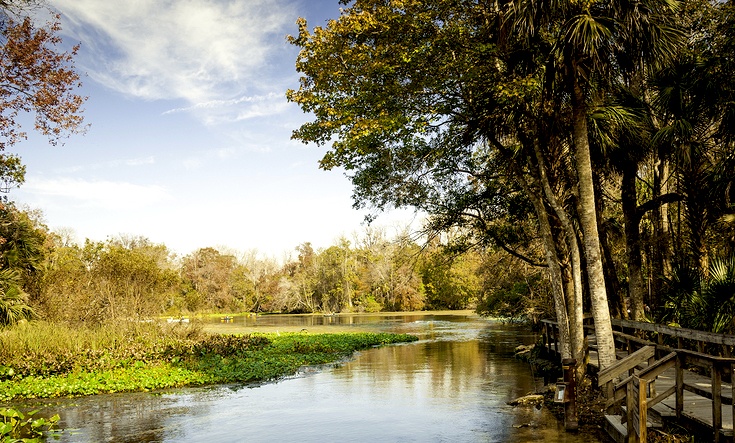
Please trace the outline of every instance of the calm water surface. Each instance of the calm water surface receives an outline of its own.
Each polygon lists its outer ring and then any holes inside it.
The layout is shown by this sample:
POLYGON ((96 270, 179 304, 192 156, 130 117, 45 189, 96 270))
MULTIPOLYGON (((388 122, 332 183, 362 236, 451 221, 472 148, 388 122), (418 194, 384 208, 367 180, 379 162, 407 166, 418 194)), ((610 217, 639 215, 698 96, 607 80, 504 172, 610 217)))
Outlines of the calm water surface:
POLYGON ((360 329, 417 334, 420 342, 366 350, 343 364, 305 370, 296 376, 278 382, 256 386, 222 386, 149 393, 116 394, 38 402, 24 406, 41 406, 47 414, 61 414, 60 425, 67 430, 58 441, 65 442, 476 442, 600 442, 594 435, 568 434, 546 408, 512 407, 505 403, 540 388, 541 381, 534 378, 530 366, 514 358, 513 351, 517 345, 532 343, 535 337, 523 330, 467 314, 452 315, 310 316, 264 316, 257 319, 235 318, 233 323, 218 327, 235 331, 246 322, 272 327, 285 326, 309 328, 318 325, 354 325, 360 329))

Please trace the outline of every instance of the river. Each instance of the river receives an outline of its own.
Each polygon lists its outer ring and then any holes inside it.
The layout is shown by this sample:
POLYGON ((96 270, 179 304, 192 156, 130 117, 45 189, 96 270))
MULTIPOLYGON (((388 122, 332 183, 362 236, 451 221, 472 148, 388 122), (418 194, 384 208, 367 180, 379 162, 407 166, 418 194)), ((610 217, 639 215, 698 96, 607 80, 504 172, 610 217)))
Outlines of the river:
POLYGON ((534 343, 535 337, 524 329, 481 318, 468 312, 454 313, 374 315, 236 317, 226 324, 214 319, 211 328, 225 332, 239 332, 245 330, 319 332, 331 330, 367 330, 416 334, 421 338, 418 342, 372 349, 361 352, 348 361, 319 368, 305 368, 301 373, 278 382, 258 385, 233 385, 169 390, 153 393, 132 393, 37 401, 18 406, 43 408, 42 414, 60 413, 60 426, 66 430, 56 441, 81 443, 116 442, 136 443, 161 442, 564 442, 600 442, 595 436, 567 433, 546 408, 512 407, 506 402, 539 389, 543 382, 533 376, 531 366, 513 357, 516 345, 534 343))

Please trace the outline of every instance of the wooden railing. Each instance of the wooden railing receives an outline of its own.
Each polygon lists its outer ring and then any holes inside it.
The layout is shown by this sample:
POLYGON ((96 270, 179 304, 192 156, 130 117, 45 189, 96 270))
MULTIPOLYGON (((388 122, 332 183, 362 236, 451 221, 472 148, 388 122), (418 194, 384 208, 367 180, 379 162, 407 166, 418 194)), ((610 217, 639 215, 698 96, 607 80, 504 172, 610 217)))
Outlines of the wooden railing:
MULTIPOLYGON (((656 324, 618 320, 613 320, 616 349, 626 351, 627 356, 597 373, 598 386, 606 393, 608 410, 612 412, 619 412, 624 400, 627 404, 629 436, 634 423, 645 422, 646 410, 675 394, 675 410, 678 420, 684 416, 684 391, 689 391, 712 401, 711 414, 711 424, 714 442, 719 442, 723 433, 722 423, 723 405, 730 405, 731 412, 735 424, 735 376, 735 360, 732 356, 735 345, 735 336, 705 332, 656 324), (655 380, 662 372, 675 368, 675 384, 662 392, 657 394, 655 380), (686 375, 693 371, 709 376, 709 386, 687 381, 686 375), (639 397, 637 404, 633 404, 629 394, 634 391, 632 383, 648 391, 639 397), (730 395, 724 395, 722 387, 723 380, 731 380, 730 395), (637 410, 637 421, 633 420, 637 410)), ((559 355, 558 326, 555 321, 543 320, 544 344, 550 353, 559 355)), ((589 327, 588 331, 593 332, 595 327, 589 327)), ((726 434, 733 435, 732 429, 726 434)), ((589 348, 596 349, 592 343, 589 348)))
POLYGON ((652 323, 613 319, 612 323, 614 328, 623 333, 627 332, 636 335, 640 334, 650 341, 654 341, 660 346, 665 346, 676 349, 685 349, 707 354, 725 357, 732 357, 735 346, 735 335, 713 333, 652 323))

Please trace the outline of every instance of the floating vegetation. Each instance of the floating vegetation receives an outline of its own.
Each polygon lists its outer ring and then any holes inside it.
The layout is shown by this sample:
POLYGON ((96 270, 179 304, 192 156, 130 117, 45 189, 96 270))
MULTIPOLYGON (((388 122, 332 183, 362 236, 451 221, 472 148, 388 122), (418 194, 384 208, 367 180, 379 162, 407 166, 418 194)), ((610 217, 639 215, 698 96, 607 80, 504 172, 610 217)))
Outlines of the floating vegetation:
POLYGON ((337 362, 362 349, 389 344, 414 341, 418 337, 404 334, 372 333, 314 334, 295 333, 283 334, 218 335, 205 333, 193 327, 177 326, 178 330, 171 330, 168 326, 136 325, 127 329, 122 325, 116 333, 103 328, 83 332, 68 330, 59 325, 39 324, 32 327, 22 327, 8 331, 0 340, 4 365, 0 365, 0 402, 21 398, 45 398, 131 391, 145 391, 175 387, 225 383, 245 383, 269 381, 296 374, 301 367, 337 362), (56 339, 43 344, 44 329, 56 330, 56 339))

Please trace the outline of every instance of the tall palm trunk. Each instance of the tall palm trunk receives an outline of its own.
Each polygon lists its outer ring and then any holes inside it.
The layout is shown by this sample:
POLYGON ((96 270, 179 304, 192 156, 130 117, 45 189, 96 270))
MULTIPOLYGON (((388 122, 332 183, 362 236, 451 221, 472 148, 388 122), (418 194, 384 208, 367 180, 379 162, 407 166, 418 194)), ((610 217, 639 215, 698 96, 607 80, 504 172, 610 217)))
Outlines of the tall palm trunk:
MULTIPOLYGON (((664 279, 671 275, 671 241, 668 222, 669 218, 667 205, 662 205, 659 207, 654 208, 651 214, 651 218, 653 229, 653 246, 651 262, 651 277, 649 297, 649 306, 658 306, 664 279)), ((654 169, 653 190, 653 196, 663 195, 668 193, 668 188, 669 162, 665 157, 663 153, 659 152, 659 156, 658 163, 654 169)))
POLYGON ((627 254, 627 262, 629 281, 628 290, 630 299, 631 317, 634 321, 641 321, 644 316, 644 300, 645 288, 643 275, 640 234, 640 216, 637 206, 636 190, 635 185, 637 165, 631 162, 627 164, 622 174, 621 193, 622 206, 625 226, 625 230, 627 254))
POLYGON ((588 282, 590 291, 592 312, 594 318, 600 370, 609 367, 616 359, 615 350, 602 262, 600 242, 597 225, 597 216, 589 141, 588 137, 587 118, 585 94, 577 76, 572 76, 572 100, 573 140, 579 191, 579 218, 583 233, 583 242, 587 265, 588 282))

